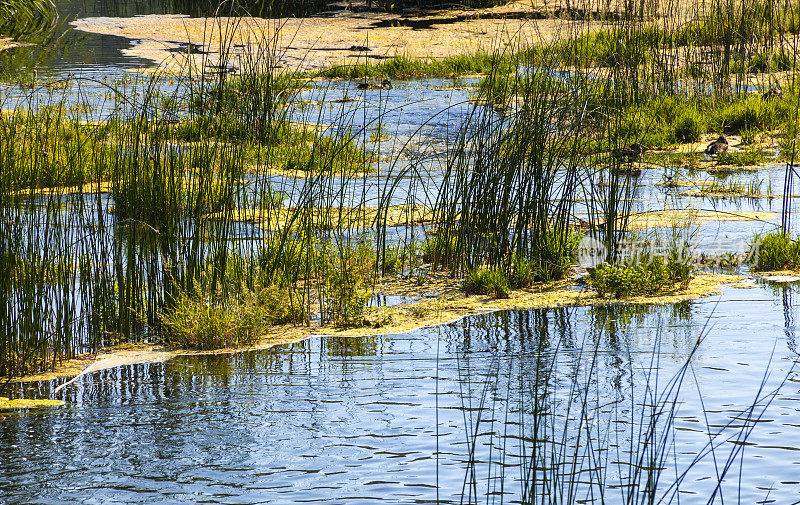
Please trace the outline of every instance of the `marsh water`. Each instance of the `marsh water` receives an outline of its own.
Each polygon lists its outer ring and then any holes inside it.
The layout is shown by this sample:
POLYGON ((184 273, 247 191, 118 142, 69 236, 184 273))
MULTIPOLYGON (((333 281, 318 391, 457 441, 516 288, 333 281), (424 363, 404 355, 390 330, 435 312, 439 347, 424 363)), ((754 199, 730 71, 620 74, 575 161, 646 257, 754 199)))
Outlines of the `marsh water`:
MULTIPOLYGON (((607 479, 624 470, 626 437, 636 421, 645 384, 666 383, 688 356, 699 334, 705 337, 682 389, 670 445, 677 461, 664 471, 669 483, 707 446, 710 431, 728 437, 750 416, 754 428, 722 488, 721 497, 736 503, 794 503, 800 499, 800 377, 791 369, 795 358, 796 288, 761 286, 747 289, 728 288, 723 295, 678 306, 591 308, 503 312, 470 317, 453 324, 406 334, 356 338, 319 337, 265 351, 174 359, 164 364, 121 367, 84 377, 64 396, 70 406, 55 411, 8 414, 2 424, 0 489, 6 503, 377 503, 460 503, 473 485, 481 501, 514 503, 521 493, 520 442, 536 416, 524 406, 525 384, 552 361, 540 357, 557 354, 558 370, 552 377, 555 391, 565 395, 572 380, 581 380, 597 348, 597 369, 589 384, 599 407, 595 420, 598 431, 615 437, 607 463, 607 479), (781 388, 763 415, 741 413, 757 396, 763 380, 764 391, 781 388), (656 349, 658 373, 649 376, 656 349)), ((708 455, 687 474, 679 489, 683 503, 705 503, 715 487, 715 463, 708 455)), ((28 396, 47 396, 54 382, 25 385, 28 396)), ((736 445, 734 440, 719 445, 715 456, 722 461, 736 445)), ((607 502, 622 502, 623 489, 611 487, 607 502)))
MULTIPOLYGON (((69 405, 56 410, 6 413, 0 423, 0 498, 3 503, 404 503, 519 502, 524 494, 532 425, 549 421, 553 440, 585 456, 587 444, 596 444, 592 457, 562 474, 589 475, 575 479, 577 502, 625 502, 641 421, 687 360, 690 365, 676 397, 677 410, 666 446, 670 456, 661 477, 664 502, 800 503, 800 377, 794 368, 798 353, 795 333, 800 285, 748 283, 724 289, 722 295, 676 305, 510 311, 472 316, 455 323, 399 335, 340 338, 321 336, 268 350, 206 356, 182 356, 166 363, 125 366, 84 376, 61 396, 69 405), (583 421, 592 425, 593 443, 558 431, 577 419, 568 408, 577 388, 594 407, 583 421), (550 410, 531 409, 532 382, 543 375, 554 400, 550 410), (600 481, 608 484, 602 496, 597 493, 600 481)), ((313 105, 296 112, 297 121, 335 124, 339 117, 368 130, 379 115, 388 132, 387 150, 407 164, 421 164, 430 174, 430 184, 407 188, 415 201, 430 202, 439 174, 434 161, 470 110, 468 81, 425 80, 395 83, 394 90, 367 92, 357 102, 335 101, 356 94, 349 82, 322 83, 302 97, 313 105)), ((74 33, 65 28, 70 47, 44 63, 42 74, 129 78, 127 70, 147 63, 121 56, 129 41, 74 33)), ((780 211, 779 199, 709 200, 677 195, 678 191, 656 187, 654 182, 685 175, 645 169, 634 206, 638 210, 675 209, 780 211)), ((740 252, 753 234, 776 226, 777 216, 758 221, 705 222, 691 230, 691 240, 710 254, 740 252)), ((59 2, 63 15, 129 15, 154 12, 153 7, 132 3, 125 8, 59 2)), ((98 119, 108 112, 105 85, 87 80, 84 86, 59 92, 76 103, 89 101, 98 119)), ((761 171, 732 177, 780 192, 784 166, 777 164, 761 171)), ((27 383, 11 391, 14 396, 47 397, 62 381, 27 383)), ((377 190, 380 174, 343 182, 355 196, 377 190)), ((4 108, 31 102, 25 90, 6 86, 4 108)), ((176 87, 175 82, 165 78, 158 83, 166 94, 176 87)), ((256 227, 242 224, 241 234, 259 234, 256 227)))

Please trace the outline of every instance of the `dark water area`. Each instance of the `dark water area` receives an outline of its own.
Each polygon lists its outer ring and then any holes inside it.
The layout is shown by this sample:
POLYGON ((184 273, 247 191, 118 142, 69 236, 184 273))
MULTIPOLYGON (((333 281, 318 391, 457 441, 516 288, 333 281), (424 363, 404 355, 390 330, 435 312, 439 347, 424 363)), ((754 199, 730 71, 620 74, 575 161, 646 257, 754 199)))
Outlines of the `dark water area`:
MULTIPOLYGON (((555 407, 542 419, 555 419, 553 435, 557 439, 575 383, 590 392, 594 444, 608 448, 599 461, 577 463, 579 470, 602 464, 607 484, 605 503, 623 503, 623 489, 614 485, 626 471, 626 448, 634 440, 648 386, 660 392, 688 358, 699 335, 704 336, 680 391, 676 419, 668 438, 669 460, 661 480, 663 490, 707 447, 710 433, 721 432, 713 458, 709 453, 691 468, 667 502, 706 503, 716 487, 716 470, 736 446, 738 428, 750 415, 752 431, 718 493, 717 502, 744 503, 796 503, 800 498, 800 379, 795 371, 797 288, 764 286, 751 289, 727 289, 723 296, 675 306, 588 308, 504 312, 470 317, 458 323, 406 334, 359 338, 313 337, 306 341, 269 350, 228 355, 181 357, 164 364, 127 366, 85 376, 63 394, 70 405, 54 411, 4 414, 0 444, 0 495, 5 503, 457 503, 466 502, 517 503, 521 495, 520 474, 527 434, 536 416, 526 406, 531 385, 545 367, 554 370, 549 379, 555 407), (741 413, 758 395, 780 388, 763 414, 741 413)), ((25 396, 48 396, 55 382, 25 385, 25 396)), ((575 496, 592 503, 590 479, 582 479, 575 496)), ((568 436, 567 443, 586 444, 568 436)))

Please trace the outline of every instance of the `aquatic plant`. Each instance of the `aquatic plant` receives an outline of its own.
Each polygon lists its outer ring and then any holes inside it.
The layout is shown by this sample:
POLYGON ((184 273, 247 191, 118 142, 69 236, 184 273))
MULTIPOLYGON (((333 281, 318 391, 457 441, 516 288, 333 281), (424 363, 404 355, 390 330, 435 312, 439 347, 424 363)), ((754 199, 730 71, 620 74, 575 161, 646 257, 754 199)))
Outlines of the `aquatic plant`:
POLYGON ((347 243, 339 245, 330 243, 324 243, 318 261, 321 284, 321 313, 323 318, 340 327, 359 326, 363 324, 365 304, 370 299, 376 271, 374 250, 370 244, 361 241, 353 244, 347 243))
POLYGON ((23 40, 30 37, 34 37, 38 34, 50 32, 57 22, 58 14, 56 7, 51 0, 1 0, 0 5, 0 34, 14 38, 19 38, 23 40))
POLYGON ((676 289, 685 289, 693 277, 693 268, 690 262, 691 258, 686 246, 679 246, 679 238, 677 234, 665 250, 658 255, 646 241, 632 244, 633 254, 622 258, 612 264, 604 263, 589 269, 589 283, 601 297, 610 294, 617 298, 627 298, 633 296, 651 295, 676 289))
POLYGON ((240 308, 229 305, 215 305, 204 299, 185 296, 176 298, 170 311, 164 313, 163 318, 165 332, 162 338, 167 345, 191 349, 205 350, 244 346, 254 341, 265 326, 259 316, 250 311, 244 312, 240 308))
POLYGON ((490 295, 496 298, 509 298, 509 283, 502 271, 491 269, 477 268, 468 271, 463 281, 462 288, 466 294, 490 295))
POLYGON ((751 148, 740 152, 731 152, 729 151, 719 154, 716 161, 719 165, 742 166, 758 166, 766 157, 763 151, 755 148, 751 148))
POLYGON ((693 497, 714 504, 729 480, 735 494, 743 479, 729 478, 741 463, 743 448, 785 381, 767 387, 768 370, 751 395, 725 422, 712 425, 710 408, 699 384, 696 388, 697 402, 701 405, 700 426, 709 432, 705 444, 691 450, 680 444, 682 406, 693 393, 685 386, 694 382, 693 360, 703 338, 695 338, 671 375, 663 377, 662 337, 658 337, 651 352, 634 352, 628 338, 622 338, 617 323, 647 312, 649 307, 597 307, 602 320, 581 339, 573 334, 566 311, 550 310, 507 315, 505 322, 488 325, 482 319, 463 323, 470 343, 485 342, 491 358, 479 361, 469 353, 459 354, 459 372, 467 384, 461 388, 461 406, 464 411, 464 473, 460 500, 467 503, 486 501, 500 493, 506 498, 523 503, 641 503, 673 503, 686 489, 691 478, 693 497), (710 484, 698 489, 695 475, 710 484), (508 328, 524 328, 521 339, 518 333, 509 333, 508 328))
POLYGON ((792 269, 800 267, 800 241, 782 233, 778 232, 771 232, 764 235, 756 235, 751 242, 751 251, 749 255, 750 260, 753 270, 758 271, 774 271, 788 269, 792 269))

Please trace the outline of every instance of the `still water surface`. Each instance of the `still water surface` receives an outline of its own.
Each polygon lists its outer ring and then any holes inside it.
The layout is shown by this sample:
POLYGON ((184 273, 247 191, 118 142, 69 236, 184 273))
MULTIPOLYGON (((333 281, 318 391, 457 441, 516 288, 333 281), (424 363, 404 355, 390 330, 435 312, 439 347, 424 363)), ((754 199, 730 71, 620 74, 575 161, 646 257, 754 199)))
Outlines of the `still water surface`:
MULTIPOLYGON (((707 444, 708 434, 733 421, 723 437, 735 437, 746 416, 738 413, 754 400, 768 368, 764 391, 784 385, 753 427, 746 446, 721 441, 713 458, 707 456, 688 473, 672 503, 705 503, 715 488, 716 471, 735 447, 741 447, 720 495, 728 503, 797 503, 800 496, 800 379, 794 374, 796 305, 794 289, 763 286, 749 289, 728 288, 722 296, 677 306, 597 309, 587 308, 505 312, 468 318, 456 324, 404 334, 361 338, 318 338, 265 351, 174 359, 166 364, 129 366, 85 376, 64 395, 70 406, 50 412, 5 414, 0 443, 0 495, 5 503, 415 503, 450 502, 512 503, 519 499, 523 441, 534 417, 524 403, 537 372, 556 363, 550 382, 561 404, 550 412, 558 420, 574 383, 598 406, 591 419, 598 435, 592 443, 607 450, 603 461, 606 503, 623 503, 624 487, 617 486, 636 417, 641 414, 644 386, 661 389, 687 358, 701 331, 706 334, 683 384, 674 428, 669 430, 667 465, 660 481, 664 490, 707 444), (594 346, 598 349, 595 371, 590 371, 594 346), (659 370, 657 375, 646 376, 654 364, 659 370)), ((26 396, 48 395, 55 382, 26 385, 26 396)), ((589 485, 583 485, 580 498, 590 500, 589 485)))
MULTIPOLYGON (((535 419, 568 419, 565 408, 576 390, 597 405, 585 422, 597 436, 592 445, 602 457, 593 465, 581 460, 579 469, 602 470, 607 504, 624 502, 627 450, 638 437, 636 420, 647 411, 647 386, 660 392, 689 357, 700 334, 705 336, 683 384, 660 487, 671 503, 706 503, 713 494, 718 503, 799 503, 800 490, 800 381, 794 372, 797 287, 760 286, 752 289, 727 288, 723 296, 672 307, 515 311, 472 317, 451 325, 406 334, 361 338, 316 338, 271 350, 219 356, 183 357, 164 364, 129 366, 86 376, 64 394, 69 406, 55 411, 5 414, 0 426, 0 502, 5 503, 417 503, 449 502, 511 503, 521 498, 520 478, 530 457, 530 429, 535 419), (552 367, 553 410, 536 418, 530 407, 533 378, 552 367), (722 431, 717 448, 689 471, 676 494, 665 490, 707 446, 710 434, 722 431), (751 415, 740 413, 758 396, 782 386, 760 417, 766 401, 751 415), (734 448, 740 448, 722 487, 714 494, 717 472, 734 448), (746 444, 726 442, 743 427, 753 427, 746 444)), ((350 111, 323 103, 309 108, 298 119, 336 124, 335 117, 343 114, 369 129, 380 114, 396 140, 390 150, 413 154, 446 143, 466 112, 467 91, 442 89, 443 82, 398 83, 390 94, 373 93, 350 111), (419 127, 438 144, 409 142, 419 127)), ((120 56, 127 40, 72 34, 70 50, 51 60, 44 72, 104 76, 125 75, 124 68, 144 63, 120 56)), ((637 209, 707 207, 725 210, 777 210, 772 201, 705 201, 678 196, 652 185, 664 175, 654 169, 644 174, 637 209)), ((699 242, 743 243, 766 223, 722 222, 703 225, 696 235, 699 242)), ((104 3, 59 3, 68 15, 115 15, 104 3)), ((305 93, 310 101, 347 95, 351 83, 336 83, 305 93)), ((85 85, 82 98, 102 117, 106 90, 85 85)), ((47 397, 57 383, 28 384, 18 395, 47 397)), ((782 166, 763 171, 764 185, 780 188, 782 166)), ((587 476, 578 490, 579 499, 601 501, 587 476)), ((11 88, 4 97, 4 106, 15 105, 20 92, 11 88)), ((587 441, 574 439, 577 429, 567 441, 586 451, 587 441)), ((560 440, 563 423, 553 422, 553 437, 560 440)), ((175 89, 175 82, 164 81, 163 92, 175 89)))

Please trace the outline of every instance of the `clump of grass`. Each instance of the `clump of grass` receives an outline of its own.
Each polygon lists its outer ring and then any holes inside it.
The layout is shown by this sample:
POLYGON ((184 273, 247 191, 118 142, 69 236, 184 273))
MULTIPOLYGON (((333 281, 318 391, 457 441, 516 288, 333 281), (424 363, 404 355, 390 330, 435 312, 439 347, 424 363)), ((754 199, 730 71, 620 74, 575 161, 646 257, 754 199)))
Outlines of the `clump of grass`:
POLYGON ((108 180, 111 172, 110 168, 116 155, 115 149, 105 142, 115 125, 109 124, 92 127, 82 126, 79 121, 70 119, 59 103, 51 107, 43 107, 37 111, 15 111, 0 116, 0 166, 3 182, 11 190, 61 187, 108 180))
POLYGON ((757 95, 749 95, 743 99, 726 102, 718 102, 710 111, 710 120, 712 124, 718 125, 720 130, 727 134, 737 134, 743 131, 752 130, 762 131, 769 129, 787 120, 790 116, 790 104, 783 100, 769 100, 757 95))
POLYGON ((198 296, 185 295, 178 298, 173 309, 162 313, 162 319, 166 330, 163 338, 164 344, 182 348, 205 350, 233 347, 246 346, 255 340, 265 325, 261 314, 229 304, 215 304, 208 300, 198 296))
POLYGON ((749 257, 753 270, 758 271, 771 271, 800 268, 800 239, 793 239, 789 236, 776 232, 768 233, 763 236, 757 235, 753 240, 749 257))
POLYGON ((364 315, 365 306, 371 295, 371 290, 375 276, 375 251, 364 241, 354 244, 335 245, 328 243, 322 247, 317 260, 322 284, 322 314, 324 319, 340 327, 360 326, 365 324, 364 315))
POLYGON ((717 165, 743 166, 752 166, 760 164, 765 158, 764 152, 760 149, 753 148, 738 152, 728 152, 720 153, 717 157, 717 165))
POLYGON ((509 291, 508 280, 503 272, 499 270, 488 268, 478 268, 468 271, 463 283, 462 288, 466 294, 490 295, 496 298, 509 298, 509 291))
POLYGON ((677 142, 685 143, 696 142, 706 130, 706 124, 702 115, 695 109, 685 110, 678 118, 675 122, 672 135, 677 142))
POLYGON ((518 288, 525 288, 531 285, 536 279, 535 265, 523 256, 516 253, 513 256, 511 266, 511 272, 508 278, 509 284, 511 287, 518 288))
POLYGON ((381 271, 385 274, 399 274, 409 269, 413 270, 414 268, 419 266, 420 261, 419 252, 420 244, 416 241, 400 242, 396 246, 388 248, 382 258, 381 263, 381 271))
POLYGON ((740 132, 741 136, 741 140, 743 144, 752 144, 755 142, 758 135, 758 130, 754 128, 747 128, 740 132))
POLYGON ((436 267, 440 266, 445 268, 449 268, 456 264, 458 260, 458 237, 449 235, 445 232, 439 233, 431 237, 427 237, 421 246, 422 258, 423 262, 432 264, 436 267))
POLYGON ((617 298, 627 298, 633 296, 651 295, 671 290, 677 287, 684 289, 692 278, 693 269, 685 250, 673 246, 665 256, 647 253, 615 264, 603 263, 589 270, 589 282, 601 297, 610 294, 617 298))
POLYGON ((268 276, 259 265, 253 265, 254 273, 248 278, 256 281, 249 286, 244 282, 248 268, 242 258, 234 257, 227 265, 228 274, 224 281, 228 295, 212 289, 214 275, 207 269, 203 271, 193 291, 180 291, 175 295, 171 304, 159 313, 164 330, 162 334, 164 343, 173 347, 206 350, 251 345, 268 332, 272 326, 290 323, 300 324, 308 320, 307 305, 302 295, 281 274, 268 276))
POLYGON ((770 53, 762 52, 758 52, 749 56, 733 62, 730 68, 733 73, 749 73, 756 74, 770 72, 779 72, 791 70, 793 67, 793 57, 784 48, 777 48, 770 53))

